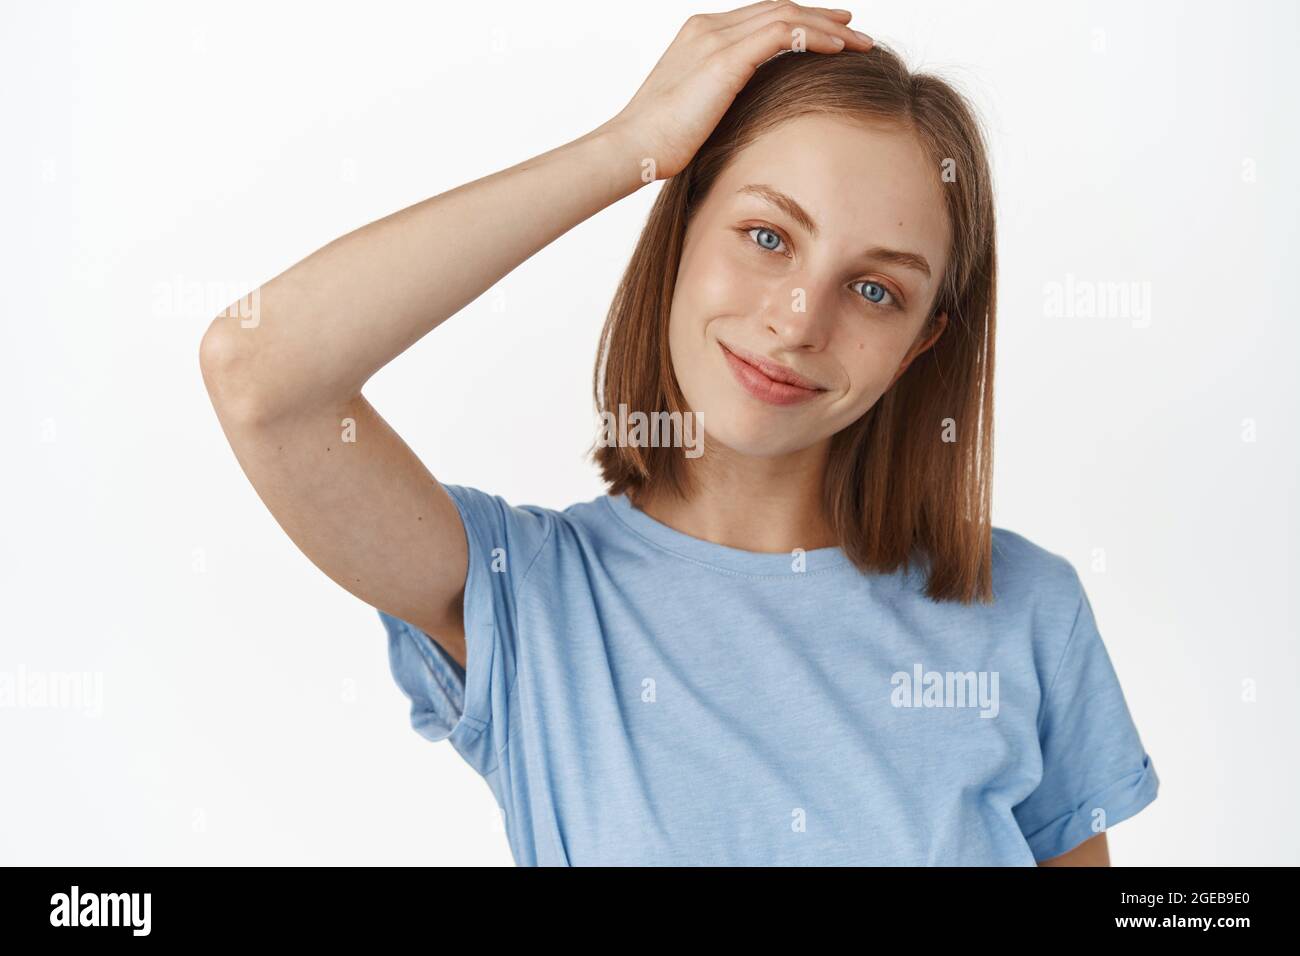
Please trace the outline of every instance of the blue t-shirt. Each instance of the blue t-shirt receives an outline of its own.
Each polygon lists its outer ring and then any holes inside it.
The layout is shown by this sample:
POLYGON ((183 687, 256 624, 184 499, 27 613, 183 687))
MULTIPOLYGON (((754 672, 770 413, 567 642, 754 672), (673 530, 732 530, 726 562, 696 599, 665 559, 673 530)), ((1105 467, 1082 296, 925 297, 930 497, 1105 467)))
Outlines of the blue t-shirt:
POLYGON ((486 781, 503 812, 511 850, 518 865, 1027 865, 1062 854, 1156 798, 1159 779, 1138 735, 1078 575, 1070 562, 1003 528, 993 531, 993 604, 964 605, 925 598, 923 570, 863 575, 838 547, 786 554, 747 552, 698 539, 663 525, 620 496, 605 496, 561 510, 515 505, 467 486, 444 485, 459 508, 470 549, 464 603, 468 674, 419 629, 384 612, 392 673, 411 703, 411 725, 431 742, 446 739, 486 781))

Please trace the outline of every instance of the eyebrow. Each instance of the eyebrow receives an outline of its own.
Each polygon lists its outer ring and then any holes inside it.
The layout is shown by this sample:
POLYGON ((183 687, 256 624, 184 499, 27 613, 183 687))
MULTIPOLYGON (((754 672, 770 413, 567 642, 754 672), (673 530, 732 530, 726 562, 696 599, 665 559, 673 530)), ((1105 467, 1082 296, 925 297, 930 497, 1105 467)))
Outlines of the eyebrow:
MULTIPOLYGON (((739 188, 738 193, 753 195, 764 200, 782 210, 812 236, 816 237, 818 233, 817 224, 798 202, 786 193, 765 184, 749 184, 739 188)), ((925 257, 920 254, 881 247, 874 247, 867 250, 863 255, 915 270, 923 274, 928 278, 932 276, 929 264, 925 257)))

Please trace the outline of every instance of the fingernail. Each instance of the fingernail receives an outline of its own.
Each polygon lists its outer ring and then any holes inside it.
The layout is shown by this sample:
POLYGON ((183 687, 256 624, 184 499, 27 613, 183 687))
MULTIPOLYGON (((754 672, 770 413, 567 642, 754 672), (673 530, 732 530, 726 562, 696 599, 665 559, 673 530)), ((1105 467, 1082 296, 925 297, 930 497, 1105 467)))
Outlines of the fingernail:
POLYGON ((851 31, 864 42, 875 44, 873 38, 866 34, 856 30, 851 31))

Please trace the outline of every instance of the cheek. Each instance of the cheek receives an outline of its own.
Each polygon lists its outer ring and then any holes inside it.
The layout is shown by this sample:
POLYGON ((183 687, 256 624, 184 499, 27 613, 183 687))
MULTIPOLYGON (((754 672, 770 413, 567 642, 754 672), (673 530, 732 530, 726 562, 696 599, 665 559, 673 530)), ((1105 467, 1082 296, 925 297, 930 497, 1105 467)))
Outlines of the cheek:
POLYGON ((755 281, 753 271, 746 268, 744 261, 738 261, 734 251, 722 246, 700 249, 680 279, 677 294, 688 306, 690 312, 701 326, 717 317, 754 315, 762 306, 762 284, 755 281))
POLYGON ((842 364, 848 373, 851 394, 872 402, 883 392, 900 365, 908 348, 907 335, 887 326, 870 324, 859 327, 844 337, 844 344, 839 351, 842 364))
POLYGON ((669 346, 679 385, 688 398, 694 393, 697 400, 703 401, 711 379, 716 377, 717 365, 710 362, 714 336, 738 320, 742 322, 764 309, 764 293, 750 271, 725 247, 695 249, 690 262, 683 262, 674 291, 669 328, 669 346))

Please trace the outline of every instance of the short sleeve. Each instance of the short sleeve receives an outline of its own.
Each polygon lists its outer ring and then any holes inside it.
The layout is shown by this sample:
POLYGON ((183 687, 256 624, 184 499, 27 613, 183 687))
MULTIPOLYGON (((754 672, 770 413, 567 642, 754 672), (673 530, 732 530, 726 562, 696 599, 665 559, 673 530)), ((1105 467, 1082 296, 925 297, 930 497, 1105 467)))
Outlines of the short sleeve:
POLYGON ((532 506, 514 507, 501 498, 466 486, 443 484, 460 513, 469 549, 463 608, 467 649, 467 668, 462 668, 430 637, 414 625, 379 610, 380 617, 387 631, 390 669, 398 686, 411 702, 410 719, 413 729, 430 741, 448 740, 475 770, 486 777, 496 770, 499 755, 506 745, 510 723, 509 700, 514 685, 518 644, 516 606, 517 591, 551 532, 552 512, 532 506))
POLYGON ((1136 814, 1156 798, 1159 782, 1155 768, 1140 739, 1110 659, 1097 628, 1092 608, 1076 572, 1072 570, 1072 580, 1078 589, 1078 605, 1072 629, 1054 675, 1045 692, 1037 724, 1043 771, 1038 787, 1012 811, 1037 862, 1064 854, 1093 836, 1136 814))

